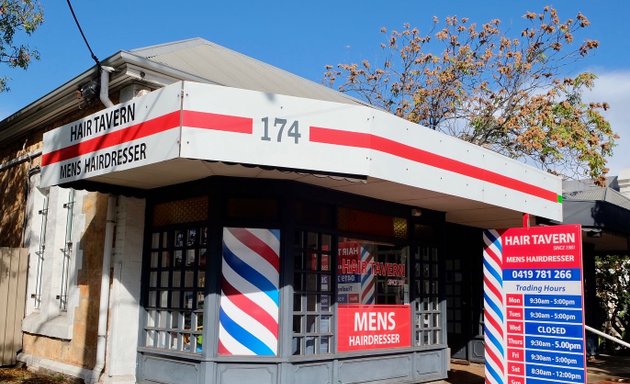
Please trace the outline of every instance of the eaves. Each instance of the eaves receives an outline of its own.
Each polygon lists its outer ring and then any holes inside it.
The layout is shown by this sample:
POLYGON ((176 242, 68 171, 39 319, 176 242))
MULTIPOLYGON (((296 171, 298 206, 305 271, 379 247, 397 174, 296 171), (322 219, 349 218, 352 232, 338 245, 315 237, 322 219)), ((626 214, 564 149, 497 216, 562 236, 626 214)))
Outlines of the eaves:
MULTIPOLYGON (((0 144, 12 141, 35 130, 40 129, 54 120, 58 120, 80 108, 81 100, 75 95, 81 86, 91 80, 99 78, 98 68, 94 66, 1 121, 0 122, 0 144)), ((113 67, 115 71, 110 78, 110 94, 114 94, 122 88, 133 83, 140 83, 151 89, 157 89, 177 81, 186 80, 216 84, 216 82, 158 63, 126 51, 120 51, 101 62, 102 65, 113 67)))

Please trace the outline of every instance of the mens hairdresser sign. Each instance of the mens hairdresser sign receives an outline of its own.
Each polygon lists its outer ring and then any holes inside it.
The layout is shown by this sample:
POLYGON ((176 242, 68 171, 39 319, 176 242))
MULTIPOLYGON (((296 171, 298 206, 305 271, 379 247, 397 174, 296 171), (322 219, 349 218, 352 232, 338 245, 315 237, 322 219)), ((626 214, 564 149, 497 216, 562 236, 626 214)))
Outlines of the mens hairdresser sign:
POLYGON ((179 157, 180 113, 178 99, 179 87, 167 87, 142 97, 103 110, 48 132, 44 136, 44 145, 42 157, 42 186, 56 185, 118 171, 126 170, 179 157))

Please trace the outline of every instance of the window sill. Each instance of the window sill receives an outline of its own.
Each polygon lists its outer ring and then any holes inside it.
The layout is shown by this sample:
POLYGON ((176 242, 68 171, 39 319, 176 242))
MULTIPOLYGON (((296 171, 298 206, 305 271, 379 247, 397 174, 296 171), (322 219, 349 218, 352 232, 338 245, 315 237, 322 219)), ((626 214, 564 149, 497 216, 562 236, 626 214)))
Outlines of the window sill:
POLYGON ((72 324, 70 319, 67 315, 67 313, 58 314, 53 317, 41 312, 36 312, 25 317, 22 323, 22 331, 32 334, 67 340, 71 340, 73 336, 72 324))

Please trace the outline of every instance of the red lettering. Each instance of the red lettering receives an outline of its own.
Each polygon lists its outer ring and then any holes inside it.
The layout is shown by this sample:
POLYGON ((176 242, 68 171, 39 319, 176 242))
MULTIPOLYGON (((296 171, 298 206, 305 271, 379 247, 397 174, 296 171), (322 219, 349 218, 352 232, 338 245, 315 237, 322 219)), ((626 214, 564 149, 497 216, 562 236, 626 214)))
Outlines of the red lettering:
POLYGON ((349 266, 350 262, 348 259, 342 258, 341 263, 341 273, 344 274, 349 274, 349 266))

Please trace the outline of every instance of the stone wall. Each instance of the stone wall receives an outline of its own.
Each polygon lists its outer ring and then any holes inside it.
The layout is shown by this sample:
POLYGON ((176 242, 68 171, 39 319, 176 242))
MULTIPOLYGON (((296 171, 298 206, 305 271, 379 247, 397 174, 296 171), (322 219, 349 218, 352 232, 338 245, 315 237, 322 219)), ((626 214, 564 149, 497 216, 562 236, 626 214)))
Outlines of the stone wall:
POLYGON ((32 159, 27 158, 28 154, 35 153, 41 150, 41 134, 23 138, 23 142, 15 142, 6 146, 0 153, 0 166, 5 166, 0 172, 0 205, 2 209, 2 215, 0 215, 0 246, 17 248, 23 246, 26 213, 25 209, 28 191, 33 187, 29 185, 28 173, 31 168, 39 165, 40 157, 32 159), (25 159, 14 165, 10 165, 21 158, 25 159))

